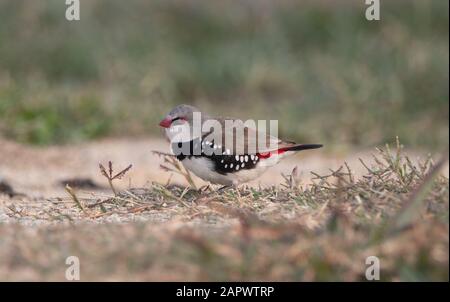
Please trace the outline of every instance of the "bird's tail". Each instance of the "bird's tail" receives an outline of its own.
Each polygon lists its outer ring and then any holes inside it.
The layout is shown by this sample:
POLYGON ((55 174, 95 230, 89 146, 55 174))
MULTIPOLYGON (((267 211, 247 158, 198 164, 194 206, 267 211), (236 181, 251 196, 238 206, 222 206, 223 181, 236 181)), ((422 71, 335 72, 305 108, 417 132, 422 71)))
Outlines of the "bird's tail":
POLYGON ((283 152, 292 151, 300 151, 304 150, 315 149, 323 147, 323 145, 321 144, 296 144, 298 145, 288 146, 290 147, 285 147, 279 150, 279 151, 283 152))

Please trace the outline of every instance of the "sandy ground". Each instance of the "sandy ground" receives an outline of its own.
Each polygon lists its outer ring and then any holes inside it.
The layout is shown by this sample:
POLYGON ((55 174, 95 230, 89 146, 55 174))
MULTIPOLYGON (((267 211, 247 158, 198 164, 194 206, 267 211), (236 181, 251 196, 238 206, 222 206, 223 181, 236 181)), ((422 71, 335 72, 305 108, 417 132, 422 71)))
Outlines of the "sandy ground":
MULTIPOLYGON (((99 172, 98 163, 106 164, 111 160, 118 171, 132 163, 133 167, 126 177, 117 183, 117 187, 145 187, 155 181, 164 184, 168 182, 186 185, 184 178, 178 175, 164 171, 159 166, 164 160, 151 152, 154 150, 168 152, 168 146, 165 140, 159 139, 111 139, 66 146, 36 147, 22 145, 0 139, 0 179, 10 184, 14 190, 35 199, 67 196, 61 181, 66 179, 81 178, 89 179, 98 184, 106 187, 107 183, 104 178, 99 172)), ((325 149, 306 151, 286 159, 276 166, 270 169, 258 179, 248 184, 255 186, 263 186, 276 185, 283 182, 282 173, 289 174, 295 166, 298 166, 302 182, 306 184, 311 181, 311 171, 321 174, 329 173, 331 169, 336 170, 346 161, 356 175, 363 173, 365 169, 359 161, 359 157, 369 164, 373 161, 371 155, 376 150, 365 150, 349 153, 344 155, 332 154, 325 149)), ((414 160, 425 157, 422 153, 408 152, 414 160)), ((195 182, 199 186, 207 184, 199 178, 195 178, 195 182)), ((448 165, 444 171, 448 177, 448 165)))
MULTIPOLYGON (((251 280, 265 278, 269 280, 298 280, 297 273, 289 275, 294 263, 299 264, 294 268, 314 272, 301 278, 305 280, 315 280, 313 261, 304 253, 304 249, 316 250, 323 244, 323 249, 318 252, 324 259, 334 259, 340 266, 342 259, 359 259, 357 263, 364 263, 365 251, 346 255, 350 249, 346 247, 336 253, 336 248, 347 238, 349 246, 362 245, 354 242, 354 225, 348 224, 349 232, 314 233, 310 238, 309 232, 321 227, 331 212, 327 201, 319 206, 301 204, 272 189, 260 191, 277 192, 277 198, 259 196, 258 203, 249 195, 234 195, 227 192, 215 194, 219 197, 200 197, 190 204, 173 196, 179 197, 185 189, 176 187, 176 192, 169 196, 156 192, 161 187, 151 182, 187 184, 183 178, 162 170, 159 166, 163 160, 150 151, 155 150, 167 152, 168 144, 161 139, 111 139, 67 146, 37 147, 26 146, 0 139, 0 185, 7 183, 20 194, 12 197, 0 192, 0 281, 66 281, 64 273, 66 257, 76 255, 82 263, 82 281, 172 281, 251 280), (133 163, 133 168, 117 185, 124 189, 133 188, 122 192, 128 194, 124 204, 121 195, 111 200, 112 194, 98 168, 99 163, 106 164, 110 159, 119 170, 133 163), (77 205, 64 189, 63 179, 85 178, 103 187, 103 190, 75 189, 81 203, 77 205), (249 263, 247 249, 242 249, 242 242, 247 242, 251 232, 252 243, 249 250, 257 249, 258 253, 249 263), (216 260, 205 265, 204 251, 206 247, 217 253, 216 260), (272 266, 269 276, 266 270, 249 275, 245 272, 272 266), (233 213, 248 213, 247 219, 233 213), (331 255, 323 257, 323 251, 330 251, 331 255), (333 233, 336 241, 329 241, 333 233), (229 199, 220 201, 224 195, 229 199), (280 221, 287 225, 279 227, 280 221), (138 194, 141 198, 133 199, 138 194)), ((359 161, 360 157, 370 166, 372 149, 340 155, 325 148, 302 153, 287 159, 250 184, 254 186, 278 185, 284 180, 280 173, 289 174, 295 165, 299 167, 302 184, 308 184, 313 176, 310 171, 325 175, 338 168, 346 161, 357 177, 366 171, 359 161)), ((435 227, 437 235, 433 237, 427 230, 417 239, 408 235, 396 245, 405 248, 408 252, 399 251, 396 257, 430 247, 438 249, 442 255, 433 267, 448 267, 448 228, 424 222, 424 226, 435 227), (410 248, 406 243, 422 243, 422 246, 410 248)), ((363 273, 360 266, 354 271, 354 275, 339 277, 344 280, 358 280, 363 273)), ((416 161, 420 153, 407 152, 416 161)), ((205 183, 199 179, 194 178, 198 187, 205 183)), ((448 165, 443 172, 448 175, 448 165)), ((431 280, 445 278, 438 276, 431 280)))

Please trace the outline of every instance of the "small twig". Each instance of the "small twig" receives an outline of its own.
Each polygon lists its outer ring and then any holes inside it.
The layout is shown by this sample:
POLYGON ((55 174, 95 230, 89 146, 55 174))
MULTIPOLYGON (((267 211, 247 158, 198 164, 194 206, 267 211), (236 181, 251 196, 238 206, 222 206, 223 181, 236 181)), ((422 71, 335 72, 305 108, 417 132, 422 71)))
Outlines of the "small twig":
POLYGON ((131 164, 127 167, 118 173, 114 175, 113 174, 113 166, 111 161, 109 161, 108 164, 108 173, 104 167, 100 162, 99 166, 101 174, 106 178, 107 178, 109 185, 115 196, 117 196, 117 192, 113 184, 113 180, 120 179, 122 179, 128 171, 132 168, 131 164))

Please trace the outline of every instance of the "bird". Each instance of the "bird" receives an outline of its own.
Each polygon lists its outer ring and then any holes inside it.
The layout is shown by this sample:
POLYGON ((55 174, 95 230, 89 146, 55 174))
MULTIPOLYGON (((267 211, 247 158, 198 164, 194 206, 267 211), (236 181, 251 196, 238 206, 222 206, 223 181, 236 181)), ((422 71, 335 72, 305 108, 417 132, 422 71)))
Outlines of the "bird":
POLYGON ((299 151, 321 148, 323 144, 298 144, 294 142, 280 139, 249 126, 241 120, 232 118, 212 117, 193 106, 185 104, 181 104, 172 109, 158 124, 165 130, 165 136, 169 140, 172 153, 183 165, 187 169, 200 178, 213 184, 218 184, 226 187, 237 186, 257 178, 269 168, 279 163, 282 159, 299 151), (208 124, 217 126, 214 128, 203 127, 208 124), (231 123, 235 128, 228 127, 231 123))

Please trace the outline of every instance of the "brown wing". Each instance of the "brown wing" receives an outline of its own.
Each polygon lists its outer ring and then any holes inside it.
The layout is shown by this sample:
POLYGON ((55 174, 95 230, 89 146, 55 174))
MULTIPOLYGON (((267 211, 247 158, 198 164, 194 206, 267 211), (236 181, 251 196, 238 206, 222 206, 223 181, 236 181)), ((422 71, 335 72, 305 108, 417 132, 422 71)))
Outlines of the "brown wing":
POLYGON ((211 122, 211 126, 215 123, 216 127, 209 129, 211 131, 203 133, 203 138, 210 142, 221 145, 223 151, 226 152, 229 150, 229 154, 239 155, 271 152, 279 149, 295 145, 295 143, 283 141, 276 137, 259 131, 253 127, 255 125, 245 124, 242 120, 234 119, 215 119, 220 123, 211 122))

